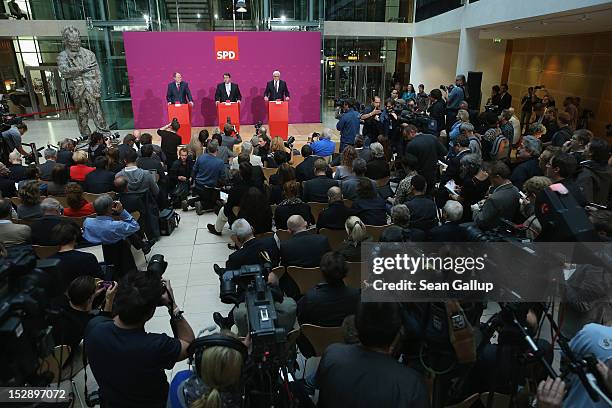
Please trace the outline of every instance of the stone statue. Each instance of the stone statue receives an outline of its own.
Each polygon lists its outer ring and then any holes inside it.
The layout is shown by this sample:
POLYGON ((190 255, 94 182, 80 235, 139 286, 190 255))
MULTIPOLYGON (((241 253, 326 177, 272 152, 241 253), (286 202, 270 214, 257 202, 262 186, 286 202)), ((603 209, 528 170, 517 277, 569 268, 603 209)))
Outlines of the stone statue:
POLYGON ((68 26, 63 29, 62 34, 65 50, 59 53, 57 59, 58 69, 67 82, 69 92, 76 106, 78 128, 82 136, 91 136, 91 130, 88 124, 89 118, 93 119, 96 127, 96 131, 106 135, 110 134, 101 105, 101 75, 95 54, 91 51, 81 46, 80 34, 78 29, 73 26, 68 26))

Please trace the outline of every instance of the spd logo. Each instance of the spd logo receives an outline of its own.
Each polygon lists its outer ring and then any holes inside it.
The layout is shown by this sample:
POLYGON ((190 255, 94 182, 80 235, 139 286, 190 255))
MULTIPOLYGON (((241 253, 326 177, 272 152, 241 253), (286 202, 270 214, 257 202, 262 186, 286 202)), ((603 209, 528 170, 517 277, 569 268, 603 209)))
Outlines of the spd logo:
POLYGON ((238 36, 214 36, 215 50, 215 57, 217 61, 235 61, 239 60, 238 41, 238 36))

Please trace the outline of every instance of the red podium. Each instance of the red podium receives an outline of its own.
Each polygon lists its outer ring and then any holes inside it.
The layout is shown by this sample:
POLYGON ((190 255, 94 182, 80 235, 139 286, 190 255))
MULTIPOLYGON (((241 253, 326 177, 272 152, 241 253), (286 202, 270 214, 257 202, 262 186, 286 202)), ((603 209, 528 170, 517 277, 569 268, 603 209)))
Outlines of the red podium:
POLYGON ((179 121, 180 127, 178 133, 181 137, 181 144, 189 144, 191 137, 191 104, 169 104, 168 107, 168 113, 169 123, 174 117, 179 121))
POLYGON ((269 133, 268 133, 270 137, 280 136, 283 140, 287 140, 288 136, 288 102, 284 101, 277 100, 277 101, 268 101, 269 125, 269 133))
POLYGON ((237 132, 239 133, 240 127, 240 103, 236 102, 221 102, 217 104, 217 109, 219 128, 222 133, 223 131, 223 127, 226 122, 227 124, 227 118, 230 117, 231 124, 235 126, 237 132))

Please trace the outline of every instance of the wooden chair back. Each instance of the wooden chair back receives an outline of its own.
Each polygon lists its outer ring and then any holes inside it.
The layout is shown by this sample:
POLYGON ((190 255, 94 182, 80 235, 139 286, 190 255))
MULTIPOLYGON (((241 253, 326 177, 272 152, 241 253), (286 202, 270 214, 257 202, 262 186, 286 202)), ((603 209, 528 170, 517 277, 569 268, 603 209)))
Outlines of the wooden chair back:
POLYGON ((92 203, 99 197, 106 194, 107 195, 111 196, 111 198, 115 199, 116 193, 114 192, 110 192, 98 194, 97 194, 85 192, 83 194, 83 198, 87 201, 91 203, 92 203))
POLYGON ((39 259, 44 259, 54 255, 58 252, 59 248, 57 245, 53 246, 31 245, 36 255, 39 259))
POLYGON ((274 267, 271 272, 273 272, 279 279, 285 274, 286 270, 285 266, 276 266, 278 267, 274 267))
POLYGON ((328 207, 328 203, 310 202, 308 202, 309 207, 310 206, 311 210, 315 223, 317 222, 319 215, 324 209, 328 207))
POLYGON ((90 218, 95 218, 95 216, 72 217, 70 217, 62 216, 61 218, 66 221, 72 222, 76 224, 79 228, 83 228, 83 226, 85 219, 90 218))
POLYGON ((390 226, 391 224, 387 225, 379 226, 370 225, 366 225, 366 230, 370 236, 371 236, 373 241, 378 242, 384 230, 390 226))
POLYGON ((293 156, 291 162, 290 161, 291 166, 295 168, 295 167, 303 162, 305 158, 303 156, 299 155, 300 156, 293 156))
POLYGON ((295 282, 300 290, 300 294, 305 294, 308 290, 312 288, 319 283, 323 281, 322 274, 319 267, 313 268, 305 268, 292 266, 288 266, 286 272, 295 282))
POLYGON ((287 230, 276 230, 276 234, 278 238, 280 241, 284 241, 290 239, 291 235, 289 231, 287 230))
POLYGON ((347 262, 348 267, 348 271, 347 275, 344 279, 345 284, 350 287, 355 288, 361 288, 361 270, 363 263, 361 262, 347 262))
POLYGON ((68 205, 67 198, 64 196, 48 196, 48 198, 53 198, 57 200, 64 208, 68 207, 68 205))
POLYGON ((344 336, 342 327, 324 327, 308 324, 304 324, 300 326, 300 333, 303 334, 313 347, 315 353, 314 357, 320 357, 329 345, 335 343, 344 343, 344 336))
POLYGON ((334 251, 338 250, 342 245, 345 239, 347 239, 347 235, 346 230, 342 229, 343 230, 338 230, 323 228, 318 233, 327 237, 331 248, 334 251))
POLYGON ((255 235, 256 238, 263 238, 270 237, 274 236, 274 232, 270 231, 266 232, 258 234, 255 235))

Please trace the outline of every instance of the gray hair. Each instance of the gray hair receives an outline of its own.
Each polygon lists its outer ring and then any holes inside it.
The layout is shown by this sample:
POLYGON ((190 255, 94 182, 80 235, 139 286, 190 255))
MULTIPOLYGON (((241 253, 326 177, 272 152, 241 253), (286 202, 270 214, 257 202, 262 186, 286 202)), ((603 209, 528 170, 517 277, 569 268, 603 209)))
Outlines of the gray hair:
POLYGON ((353 161, 352 165, 352 169, 354 173, 360 175, 364 175, 366 172, 367 168, 367 164, 365 160, 361 158, 357 158, 353 161))
POLYGON ((43 154, 45 159, 47 159, 47 160, 54 157, 57 157, 57 152, 55 149, 51 148, 46 148, 48 149, 45 149, 43 154))
POLYGON ((48 197, 43 200, 40 205, 41 209, 43 213, 46 213, 51 211, 60 212, 63 207, 62 206, 58 200, 54 198, 48 197))
POLYGON ((244 242, 253 236, 253 230, 251 226, 248 221, 243 218, 239 218, 232 223, 231 229, 232 231, 240 242, 244 242))
POLYGON ((333 133, 331 129, 329 128, 324 128, 322 132, 320 138, 322 139, 326 139, 330 140, 332 137, 333 133))
POLYGON ((446 219, 449 221, 459 221, 463 216, 463 206, 458 201, 452 200, 448 200, 444 206, 443 210, 446 215, 446 219))
POLYGON ((390 212, 391 214, 391 219, 393 223, 399 226, 404 227, 408 227, 410 222, 410 211, 408 207, 404 204, 397 204, 392 207, 390 212))
POLYGON ((241 151, 242 153, 250 155, 251 154, 253 150, 253 146, 251 143, 251 142, 246 141, 242 143, 241 147, 241 151))
POLYGON ((375 142, 370 145, 370 149, 373 157, 375 158, 379 158, 384 157, 384 148, 381 143, 375 142))
POLYGON ((105 215, 108 211, 108 209, 112 207, 113 203, 113 199, 108 194, 104 194, 100 196, 94 201, 93 206, 98 216, 99 215, 105 215))
POLYGON ((273 70, 273 75, 277 75, 278 73, 279 77, 281 75, 280 71, 276 70, 274 72, 273 70))
POLYGON ((69 146, 74 144, 73 140, 68 138, 66 138, 62 140, 60 144, 60 148, 64 149, 68 147, 69 146))
POLYGON ((474 132, 475 128, 474 127, 471 123, 467 122, 464 122, 459 126, 461 133, 474 132))
POLYGON ((542 149, 542 145, 541 141, 537 138, 533 136, 529 135, 527 135, 522 138, 522 144, 524 148, 530 151, 532 156, 539 156, 541 153, 542 149))
POLYGON ((476 167, 480 167, 482 164, 482 160, 481 156, 475 153, 473 153, 462 156, 460 160, 460 165, 465 166, 476 167))

